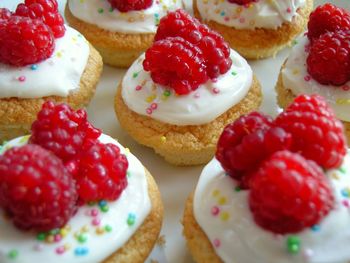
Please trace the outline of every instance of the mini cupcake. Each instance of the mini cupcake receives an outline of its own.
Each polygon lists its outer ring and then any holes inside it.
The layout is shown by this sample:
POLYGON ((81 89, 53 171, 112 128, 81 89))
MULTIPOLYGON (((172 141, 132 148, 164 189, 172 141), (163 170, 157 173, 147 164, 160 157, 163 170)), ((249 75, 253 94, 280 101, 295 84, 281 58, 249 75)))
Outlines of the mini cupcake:
POLYGON ((63 20, 57 9, 57 4, 55 0, 37 2, 28 0, 24 4, 20 4, 14 14, 6 9, 0 9, 0 132, 0 141, 11 139, 28 133, 31 125, 45 100, 52 100, 62 102, 66 102, 74 108, 82 107, 88 104, 94 94, 102 69, 102 59, 98 53, 85 39, 79 32, 63 24, 63 20), (35 13, 37 9, 43 9, 42 15, 35 13))
POLYGON ((17 138, 2 146, 0 158, 0 213, 5 216, 0 217, 0 261, 4 263, 16 262, 29 263, 37 262, 68 263, 81 262, 90 263, 101 262, 105 263, 120 262, 145 262, 159 235, 163 214, 163 209, 159 191, 151 175, 135 157, 115 140, 96 129, 87 120, 86 112, 82 110, 74 111, 65 104, 55 105, 51 102, 46 102, 32 126, 32 135, 17 138))
POLYGON ((328 3, 315 9, 315 10, 310 16, 310 20, 308 26, 308 31, 298 42, 293 48, 290 54, 281 69, 276 87, 278 104, 284 108, 288 106, 297 95, 302 94, 319 94, 325 97, 327 101, 336 113, 337 118, 343 121, 346 131, 346 137, 350 140, 350 67, 350 14, 348 11, 328 3))
POLYGON ((134 1, 118 0, 91 0, 87 1, 73 0, 68 0, 65 12, 66 18, 70 25, 82 33, 95 47, 99 51, 103 58, 104 63, 114 66, 121 67, 129 67, 138 56, 151 46, 160 18, 170 11, 182 7, 182 0, 138 0, 134 1))
POLYGON ((152 47, 137 59, 129 69, 119 85, 115 101, 115 109, 121 126, 138 142, 152 148, 169 162, 176 165, 194 165, 208 162, 214 154, 216 142, 224 126, 243 114, 258 108, 262 98, 259 82, 255 78, 249 65, 239 54, 230 49, 222 37, 197 21, 182 10, 178 10, 162 18, 152 47))
POLYGON ((242 117, 234 123, 227 126, 220 138, 215 158, 203 170, 194 193, 187 201, 183 220, 185 237, 189 248, 196 262, 232 262, 259 263, 263 262, 276 263, 307 263, 314 262, 333 263, 337 262, 345 263, 350 261, 350 254, 347 241, 350 234, 349 226, 350 222, 349 176, 350 155, 346 148, 346 143, 342 125, 337 119, 322 97, 302 95, 296 98, 295 102, 273 121, 270 117, 256 112, 242 117))
POLYGON ((247 59, 258 59, 273 56, 280 50, 291 43, 294 38, 303 32, 307 23, 307 19, 312 9, 313 0, 210 0, 193 0, 195 17, 208 24, 210 28, 220 33, 230 45, 234 49, 247 59))

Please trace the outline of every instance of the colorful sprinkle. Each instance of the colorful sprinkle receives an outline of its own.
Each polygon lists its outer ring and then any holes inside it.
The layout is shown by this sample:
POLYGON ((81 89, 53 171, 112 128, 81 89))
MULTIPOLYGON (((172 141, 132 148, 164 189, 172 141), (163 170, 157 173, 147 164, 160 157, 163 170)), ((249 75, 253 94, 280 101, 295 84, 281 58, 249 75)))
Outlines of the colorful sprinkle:
POLYGON ((17 258, 19 254, 18 250, 14 249, 10 251, 9 250, 8 257, 8 258, 12 259, 16 259, 17 258))
POLYGON ((37 240, 42 241, 44 241, 46 237, 46 234, 44 233, 39 233, 37 236, 37 240))
POLYGON ((99 227, 97 228, 96 229, 96 234, 100 235, 104 234, 105 231, 104 228, 99 227))
POLYGON ((217 189, 215 189, 214 191, 213 189, 212 196, 214 197, 218 196, 220 193, 221 192, 217 189))
POLYGON ((304 77, 304 80, 308 82, 309 81, 311 80, 311 77, 308 75, 304 77))
POLYGON ((74 251, 75 255, 78 256, 83 256, 88 254, 89 250, 87 247, 77 247, 74 251))
POLYGON ((342 203, 346 208, 349 208, 350 206, 350 204, 348 200, 343 200, 342 203))
POLYGON ((346 85, 345 85, 341 88, 345 91, 346 91, 350 90, 350 86, 346 85))
POLYGON ((165 136, 161 136, 161 139, 160 137, 161 142, 165 143, 167 139, 165 136))
POLYGON ((94 217, 96 217, 99 213, 97 209, 95 208, 94 208, 90 211, 90 215, 94 217))
POLYGON ((59 246, 61 247, 56 248, 56 250, 55 250, 57 254, 63 254, 65 251, 65 247, 63 246, 59 246))
POLYGON ((313 232, 317 232, 320 231, 321 228, 320 225, 315 225, 311 227, 311 228, 313 232))
POLYGON ((220 217, 222 221, 228 221, 230 218, 230 214, 229 213, 225 211, 226 212, 222 212, 220 216, 220 217))
POLYGON ((87 240, 87 236, 83 234, 80 234, 77 239, 79 243, 85 243, 87 240))
POLYGON ((109 207, 106 205, 107 206, 103 206, 99 209, 101 209, 101 211, 105 213, 109 211, 109 207))
POLYGON ((133 226, 135 224, 136 218, 135 214, 131 213, 130 212, 127 219, 127 223, 129 226, 133 226))
POLYGON ((151 115, 153 111, 151 110, 153 109, 147 108, 146 111, 147 114, 151 115))
POLYGON ((341 173, 346 174, 346 169, 343 167, 341 167, 338 169, 341 173))
POLYGON ((341 191, 342 196, 348 198, 350 197, 350 189, 348 188, 343 188, 341 191))
POLYGON ((213 90, 212 90, 214 94, 216 94, 220 93, 220 90, 217 88, 213 88, 213 90))
POLYGON ((102 14, 104 11, 104 9, 103 8, 99 8, 98 11, 98 13, 102 14))
POLYGON ((106 225, 104 229, 105 229, 106 232, 111 232, 113 230, 111 226, 110 225, 106 225))
POLYGON ((101 221, 99 218, 94 218, 92 221, 92 225, 96 226, 100 225, 101 221))
POLYGON ((289 253, 294 254, 298 254, 300 250, 300 241, 299 237, 295 236, 289 236, 287 239, 287 248, 289 253))
POLYGON ((152 110, 156 110, 158 106, 158 104, 156 103, 152 103, 150 106, 150 107, 152 110))
POLYGON ((230 73, 234 76, 238 75, 237 74, 237 73, 233 71, 230 73))
POLYGON ((213 208, 212 206, 211 212, 213 216, 217 216, 220 212, 220 208, 216 206, 214 206, 213 208))
POLYGON ((213 240, 213 244, 216 248, 220 247, 221 243, 222 242, 218 239, 215 239, 213 240))
POLYGON ((26 79, 26 77, 25 76, 22 76, 18 77, 18 79, 20 82, 24 82, 26 79))
POLYGON ((171 95, 171 91, 169 90, 165 90, 163 94, 165 97, 169 97, 171 95))
POLYGON ((33 70, 37 70, 38 69, 38 65, 34 64, 30 66, 30 69, 33 70))
POLYGON ((235 189, 236 192, 240 192, 241 190, 242 189, 238 186, 236 186, 235 189))
POLYGON ((218 201, 219 204, 222 205, 226 204, 227 202, 227 198, 225 197, 220 197, 218 201))
POLYGON ((137 77, 139 73, 135 72, 135 74, 134 72, 132 77, 135 78, 137 77))

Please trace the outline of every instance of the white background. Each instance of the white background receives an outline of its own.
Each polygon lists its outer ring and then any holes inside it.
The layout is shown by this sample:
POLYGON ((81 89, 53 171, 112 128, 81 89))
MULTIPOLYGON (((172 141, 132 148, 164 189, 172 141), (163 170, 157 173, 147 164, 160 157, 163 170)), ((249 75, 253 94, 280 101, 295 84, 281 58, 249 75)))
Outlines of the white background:
MULTIPOLYGON (((133 154, 137 156, 148 169, 155 178, 161 191, 164 203, 165 211, 162 233, 165 236, 166 244, 164 248, 165 256, 159 254, 159 250, 151 256, 152 258, 164 262, 176 263, 187 262, 192 262, 191 257, 185 245, 185 241, 182 235, 182 228, 181 221, 183 209, 188 195, 194 189, 199 175, 203 166, 189 167, 175 167, 166 163, 163 159, 158 156, 150 149, 139 145, 128 136, 120 127, 114 112, 114 97, 118 83, 125 71, 106 66, 105 65, 102 77, 95 96, 87 109, 90 121, 97 127, 102 129, 107 134, 118 139, 120 143, 129 148, 133 154)), ((274 58, 257 61, 249 61, 263 88, 264 98, 261 110, 269 114, 275 114, 279 111, 276 103, 274 87, 282 63, 288 54, 289 50, 288 48, 281 52, 274 58)), ((335 4, 346 8, 350 10, 350 0, 335 0, 331 1, 319 0, 315 0, 315 6, 327 2, 331 2, 335 4)), ((0 0, 0 7, 7 7, 13 10, 18 3, 23 1, 13 0, 0 0)), ((62 11, 65 4, 66 0, 58 0, 62 11)), ((191 9, 190 4, 186 8, 191 9)))

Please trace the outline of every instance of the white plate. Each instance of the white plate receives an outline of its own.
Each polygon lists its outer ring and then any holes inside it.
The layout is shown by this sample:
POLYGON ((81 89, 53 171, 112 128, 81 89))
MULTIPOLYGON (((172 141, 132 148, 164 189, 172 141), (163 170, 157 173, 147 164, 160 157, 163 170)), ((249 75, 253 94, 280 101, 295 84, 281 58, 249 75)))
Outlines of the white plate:
MULTIPOLYGON (((161 263, 166 262, 172 263, 193 262, 189 253, 185 245, 185 241, 182 235, 182 229, 181 220, 185 202, 188 196, 195 186, 199 175, 203 166, 189 167, 183 168, 170 165, 157 155, 150 149, 139 145, 128 136, 120 127, 114 112, 114 97, 118 83, 125 71, 110 67, 105 66, 96 94, 88 108, 89 118, 92 123, 97 127, 103 129, 104 133, 108 134, 118 139, 120 143, 129 148, 141 161, 149 170, 156 180, 162 194, 165 210, 165 214, 162 232, 166 240, 164 251, 159 248, 149 257, 161 263)), ((275 115, 279 110, 276 104, 276 95, 274 89, 280 67, 288 54, 289 50, 288 48, 279 53, 276 57, 258 61, 249 61, 263 88, 264 100, 260 109, 266 113, 275 115)), ((331 1, 319 0, 315 0, 315 6, 327 2, 331 2, 337 5, 350 9, 350 4, 349 0, 335 0, 331 1)), ((13 10, 19 2, 23 2, 16 0, 0 0, 0 7, 8 7, 13 10)), ((66 0, 59 0, 61 11, 63 9, 66 0)))

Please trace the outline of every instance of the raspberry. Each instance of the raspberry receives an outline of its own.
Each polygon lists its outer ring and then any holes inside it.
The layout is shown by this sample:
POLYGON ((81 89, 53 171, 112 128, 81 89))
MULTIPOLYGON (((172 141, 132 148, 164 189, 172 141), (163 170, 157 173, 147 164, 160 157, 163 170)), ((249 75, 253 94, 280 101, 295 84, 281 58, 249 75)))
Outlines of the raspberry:
POLYGON ((255 221, 260 227, 278 234, 295 233, 312 226, 318 223, 327 215, 334 205, 334 198, 329 181, 320 168, 312 161, 308 161, 298 154, 287 151, 280 151, 275 153, 261 165, 260 169, 251 177, 249 203, 255 221))
POLYGON ((350 80, 350 30, 346 31, 329 32, 322 35, 317 39, 314 40, 307 58, 307 69, 310 75, 321 84, 328 85, 334 85, 339 86, 344 84, 350 80))
POLYGON ((169 86, 174 89, 177 94, 187 94, 193 90, 197 89, 199 85, 205 83, 208 78, 205 69, 203 56, 200 49, 189 42, 179 37, 173 38, 168 38, 157 41, 146 52, 143 64, 144 69, 151 72, 151 76, 154 82, 162 85, 169 86))
POLYGON ((199 47, 202 51, 204 56, 206 69, 209 78, 214 79, 220 75, 226 73, 230 68, 232 64, 232 61, 229 56, 230 54, 230 49, 228 44, 224 40, 222 36, 208 28, 206 25, 202 24, 196 19, 192 17, 182 9, 170 13, 161 19, 155 37, 155 41, 171 37, 181 37, 199 47))
POLYGON ((255 0, 227 0, 231 3, 234 3, 240 5, 247 5, 251 3, 257 1, 255 0))
POLYGON ((260 156, 262 153, 259 148, 252 144, 257 142, 262 143, 264 135, 264 132, 270 129, 272 125, 272 119, 268 116, 262 114, 258 112, 254 112, 241 117, 234 122, 226 126, 218 141, 216 157, 221 164, 225 171, 229 173, 234 179, 240 180, 247 171, 253 168, 249 166, 253 163, 256 164, 261 158, 260 156), (247 155, 254 151, 256 151, 253 155, 254 157, 247 155), (246 155, 244 151, 248 151, 246 155), (236 162, 235 158, 239 158, 236 162))
POLYGON ((41 19, 44 23, 50 27, 56 39, 64 36, 65 30, 64 21, 61 15, 58 10, 58 5, 57 0, 25 0, 25 4, 19 4, 15 12, 15 15, 20 16, 29 17, 33 19, 41 19))
POLYGON ((308 26, 308 38, 312 41, 316 39, 326 32, 334 32, 340 30, 350 30, 350 13, 346 10, 328 3, 317 7, 310 15, 308 26))
POLYGON ((291 150, 299 153, 306 158, 314 161, 325 169, 335 168, 340 166, 346 153, 346 140, 344 134, 344 129, 341 122, 337 120, 333 112, 322 97, 317 95, 299 95, 294 101, 286 110, 286 111, 280 114, 275 121, 276 125, 284 129, 288 132, 292 134, 293 140, 291 150))
POLYGON ((11 11, 7 10, 9 9, 4 8, 0 8, 0 19, 8 20, 11 16, 12 15, 11 11))
POLYGON ((30 143, 37 144, 53 152, 65 162, 76 158, 78 153, 80 153, 84 146, 97 140, 101 133, 101 131, 93 127, 88 121, 86 111, 82 110, 83 109, 75 111, 72 108, 65 104, 61 104, 55 105, 53 102, 49 101, 44 103, 41 110, 38 114, 37 120, 33 122, 31 130, 32 134, 30 139, 30 143))
POLYGON ((80 200, 86 202, 103 200, 116 200, 127 185, 127 180, 126 173, 128 166, 128 162, 125 155, 121 154, 119 148, 113 144, 103 144, 98 142, 81 154, 79 168, 79 172, 75 177, 77 181, 77 188, 80 200))
POLYGON ((12 16, 7 20, 0 20, 0 62, 16 66, 25 66, 25 65, 37 63, 50 57, 54 50, 55 45, 53 36, 49 27, 39 20, 33 20, 26 17, 12 16))
POLYGON ((108 0, 112 7, 117 9, 121 12, 125 12, 137 10, 142 10, 146 9, 152 5, 153 1, 154 0, 108 0))
POLYGON ((75 187, 75 182, 70 174, 68 173, 60 159, 50 152, 36 145, 29 144, 21 147, 16 147, 6 151, 0 158, 0 204, 12 219, 14 224, 18 227, 25 230, 32 229, 39 231, 47 231, 64 226, 71 216, 75 213, 76 209, 77 193, 75 187))

